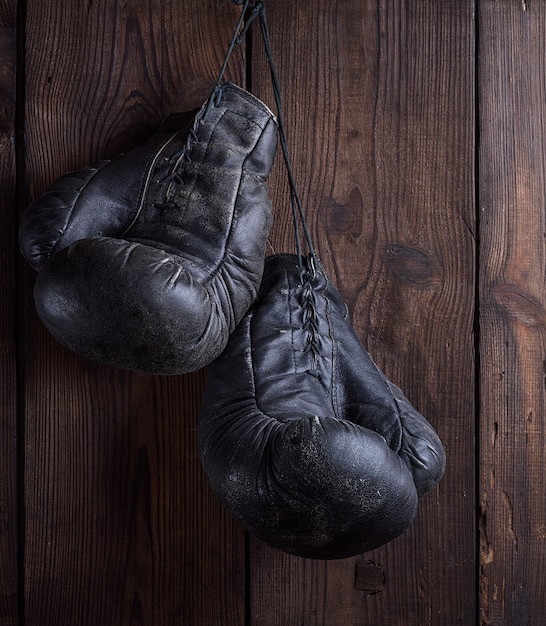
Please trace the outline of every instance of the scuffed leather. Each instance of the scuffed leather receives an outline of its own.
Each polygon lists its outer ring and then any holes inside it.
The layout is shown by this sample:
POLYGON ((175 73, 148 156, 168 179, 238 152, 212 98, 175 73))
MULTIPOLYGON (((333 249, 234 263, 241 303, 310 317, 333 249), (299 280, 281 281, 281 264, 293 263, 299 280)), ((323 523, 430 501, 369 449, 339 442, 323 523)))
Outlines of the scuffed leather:
POLYGON ((119 367, 159 374, 179 374, 199 369, 215 358, 225 347, 228 336, 256 296, 263 270, 265 245, 271 222, 271 204, 265 180, 271 169, 277 145, 277 119, 261 101, 239 87, 229 84, 223 86, 203 120, 206 102, 193 129, 195 136, 188 153, 177 158, 176 177, 168 178, 173 171, 172 156, 182 152, 197 114, 179 115, 144 144, 114 161, 105 161, 62 177, 27 209, 20 227, 20 247, 27 260, 38 272, 34 293, 37 311, 48 330, 61 344, 88 358, 119 367))
POLYGON ((334 559, 360 554, 392 540, 410 526, 416 514, 419 497, 430 491, 441 478, 445 464, 445 452, 437 435, 425 418, 412 407, 399 388, 389 381, 371 359, 349 324, 346 306, 319 266, 309 292, 295 255, 268 256, 258 298, 230 338, 225 352, 210 365, 199 421, 199 451, 204 470, 213 489, 232 515, 251 533, 275 547, 303 557, 334 559))

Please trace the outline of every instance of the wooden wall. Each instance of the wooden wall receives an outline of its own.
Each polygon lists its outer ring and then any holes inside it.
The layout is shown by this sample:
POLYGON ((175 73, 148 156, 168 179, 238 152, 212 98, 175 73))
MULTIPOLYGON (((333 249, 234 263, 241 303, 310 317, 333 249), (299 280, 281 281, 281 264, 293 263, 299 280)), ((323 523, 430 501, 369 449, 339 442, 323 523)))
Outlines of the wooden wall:
MULTIPOLYGON (((203 477, 196 451, 196 422, 205 372, 175 377, 144 376, 98 365, 66 351, 48 335, 36 315, 32 299, 34 276, 16 250, 17 222, 25 206, 63 172, 130 149, 151 134, 170 111, 194 108, 206 97, 216 77, 240 9, 227 0, 62 0, 0 0, 0 332, 0 626, 465 626, 546 624, 546 496, 542 487, 545 455, 546 310, 545 282, 546 196, 546 5, 536 0, 355 0, 266 1, 273 47, 283 88, 288 136, 296 178, 319 255, 349 306, 354 327, 378 364, 435 426, 445 445, 449 465, 441 484, 422 501, 416 522, 408 532, 383 548, 355 558, 328 562, 293 558, 247 536, 225 513, 203 477)), ((274 106, 264 55, 257 35, 249 46, 236 48, 228 76, 274 106)), ((280 158, 269 180, 276 213, 270 251, 293 251, 287 186, 280 158)))

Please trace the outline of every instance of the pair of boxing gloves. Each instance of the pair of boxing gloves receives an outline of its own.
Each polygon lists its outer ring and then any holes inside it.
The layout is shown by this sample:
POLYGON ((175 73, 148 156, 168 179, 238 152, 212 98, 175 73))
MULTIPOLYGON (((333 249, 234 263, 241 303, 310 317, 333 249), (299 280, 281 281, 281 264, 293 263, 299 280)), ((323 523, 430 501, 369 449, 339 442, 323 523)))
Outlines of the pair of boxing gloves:
POLYGON ((349 325, 346 307, 316 258, 282 254, 265 258, 265 246, 273 217, 266 182, 277 148, 277 120, 267 106, 248 92, 230 83, 218 87, 199 111, 172 116, 154 136, 125 155, 63 176, 27 208, 20 227, 20 246, 25 257, 37 273, 34 294, 37 311, 47 329, 62 344, 81 355, 114 366, 152 373, 179 374, 210 366, 199 421, 199 452, 208 481, 230 512, 250 533, 287 552, 312 558, 341 558, 364 552, 393 539, 410 526, 416 514, 418 498, 432 489, 443 473, 445 458, 441 441, 427 421, 377 368, 349 325))

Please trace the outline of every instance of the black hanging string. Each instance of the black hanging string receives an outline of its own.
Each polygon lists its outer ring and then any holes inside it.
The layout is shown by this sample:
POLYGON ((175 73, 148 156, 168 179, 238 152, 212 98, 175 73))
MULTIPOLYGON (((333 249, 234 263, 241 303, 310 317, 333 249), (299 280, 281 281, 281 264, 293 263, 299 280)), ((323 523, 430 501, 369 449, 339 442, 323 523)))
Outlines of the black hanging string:
MULTIPOLYGON (((187 161, 191 162, 191 152, 193 145, 197 139, 196 129, 200 123, 206 120, 213 106, 218 106, 220 100, 222 95, 222 81, 229 60, 235 46, 241 43, 248 28, 249 24, 245 25, 241 32, 245 17, 245 13, 250 5, 250 0, 245 0, 243 10, 240 16, 213 89, 205 105, 197 115, 194 121, 194 126, 190 129, 185 145, 179 150, 170 156, 169 160, 173 165, 173 170, 160 181, 167 184, 174 180, 177 184, 182 184, 182 180, 180 171, 180 165, 183 161, 187 161)), ((178 203, 168 197, 169 190, 167 189, 164 200, 154 203, 155 207, 163 211, 179 208, 178 203)))
POLYGON ((299 229, 299 222, 301 222, 302 227, 312 261, 310 267, 314 275, 315 265, 314 261, 318 261, 297 189, 294 177, 289 154, 283 115, 282 104, 282 98, 280 84, 273 57, 266 15, 265 7, 261 1, 255 5, 259 12, 261 31, 267 58, 269 66, 274 96, 276 104, 279 129, 279 138, 287 173, 290 190, 290 195, 294 224, 298 262, 302 267, 302 260, 301 245, 299 229))
MULTIPOLYGON (((221 95, 222 83, 223 77, 232 53, 236 45, 240 44, 250 24, 245 25, 240 35, 239 34, 244 23, 245 18, 245 14, 250 4, 250 0, 245 0, 244 5, 230 42, 222 65, 212 92, 207 104, 204 115, 205 118, 213 105, 217 104, 217 101, 221 95)), ((237 6, 244 3, 233 0, 237 6)))
MULTIPOLYGON (((297 256, 301 274, 304 315, 303 327, 308 333, 307 341, 304 352, 312 354, 312 367, 305 371, 320 381, 321 377, 317 365, 321 352, 320 348, 318 320, 316 306, 316 296, 313 284, 317 274, 318 259, 313 245, 300 198, 296 186, 290 159, 283 115, 282 98, 280 84, 273 57, 269 32, 264 4, 260 1, 253 4, 246 0, 242 13, 243 19, 250 7, 245 25, 240 35, 234 38, 228 50, 228 56, 236 43, 241 43, 254 19, 259 15, 262 37, 270 71, 272 85, 277 111, 277 117, 279 132, 279 138, 288 179, 295 235, 297 256), (303 263, 300 234, 300 221, 309 251, 307 263, 303 263)), ((232 0, 238 5, 242 4, 244 0, 232 0)), ((235 31, 239 32, 240 23, 235 31)))
POLYGON ((279 140, 287 173, 290 192, 290 199, 294 225, 297 256, 299 265, 303 267, 300 231, 300 222, 308 246, 310 257, 310 273, 315 274, 316 261, 318 261, 295 182, 289 153, 283 114, 282 98, 280 84, 273 56, 264 3, 260 1, 253 4, 248 0, 232 0, 237 5, 243 5, 242 13, 233 38, 231 42, 215 88, 216 90, 220 89, 220 83, 230 55, 236 44, 241 43, 252 22, 259 16, 262 37, 269 67, 274 97, 277 110, 277 117, 279 132, 279 140), (246 17, 245 25, 238 36, 242 23, 246 17))
POLYGON ((262 2, 257 2, 254 8, 258 10, 263 41, 270 70, 273 91, 278 115, 279 137, 288 178, 292 211, 293 215, 298 263, 301 270, 302 294, 302 303, 304 315, 302 328, 307 331, 307 339, 304 352, 310 354, 312 359, 312 366, 305 372, 320 381, 321 377, 318 366, 318 362, 322 355, 319 338, 319 326, 316 305, 316 295, 314 283, 318 261, 297 189, 290 161, 282 108, 282 100, 280 84, 273 58, 265 8, 262 2), (306 266, 303 263, 299 227, 300 222, 308 245, 309 253, 306 266))
MULTIPOLYGON (((186 144, 181 150, 171 157, 172 161, 176 163, 183 157, 187 160, 191 160, 190 153, 192 145, 196 138, 195 129, 200 122, 206 120, 212 107, 218 105, 222 95, 223 79, 231 54, 236 46, 242 43, 253 21, 259 16, 262 37, 269 67, 274 97, 277 110, 277 118, 279 133, 279 140, 287 173, 290 192, 290 200, 294 226, 296 249, 299 267, 304 269, 300 232, 300 221, 309 251, 306 274, 314 278, 318 261, 295 182, 289 154, 283 115, 282 98, 280 84, 273 57, 264 3, 259 1, 254 4, 249 0, 232 0, 235 4, 243 7, 213 89, 205 106, 201 112, 196 118, 194 127, 190 132, 186 144)), ((155 203, 159 209, 168 209, 177 208, 177 204, 171 200, 166 199, 162 202, 155 203)), ((177 168, 165 178, 164 182, 175 180, 179 183, 179 174, 177 168)))

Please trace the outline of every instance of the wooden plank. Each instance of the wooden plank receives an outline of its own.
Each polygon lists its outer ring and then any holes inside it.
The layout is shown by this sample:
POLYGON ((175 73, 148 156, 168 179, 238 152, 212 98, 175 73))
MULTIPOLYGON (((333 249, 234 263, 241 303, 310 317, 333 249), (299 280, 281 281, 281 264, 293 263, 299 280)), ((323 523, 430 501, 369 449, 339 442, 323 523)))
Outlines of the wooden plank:
MULTIPOLYGON (((30 294, 34 276, 27 269, 25 310, 26 504, 25 593, 27 626, 85 626, 131 624, 163 625, 176 624, 241 626, 244 622, 245 562, 244 535, 225 514, 205 483, 196 451, 196 418, 203 387, 203 374, 162 378, 119 371, 86 361, 60 347, 44 330, 35 313, 30 294)), ((201 102, 214 83, 240 10, 233 5, 207 0, 197 3, 95 0, 54 3, 27 1, 27 88, 26 119, 30 200, 65 171, 129 149, 152 133, 162 117, 175 108, 189 110, 201 102)), ((228 73, 240 85, 244 75, 244 51, 237 50, 228 73)))
POLYGON ((546 453, 546 406, 545 383, 546 317, 545 251, 546 219, 544 208, 546 201, 546 125, 543 114, 546 105, 545 74, 546 7, 545 3, 514 0, 501 3, 485 0, 480 5, 479 75, 480 141, 480 275, 481 381, 480 470, 481 624, 546 624, 546 569, 546 503, 543 485, 543 470, 546 453))
MULTIPOLYGON (((297 3, 281 0, 268 5, 270 29, 284 93, 286 121, 295 173, 319 254, 350 307, 353 325, 381 367, 436 427, 447 449, 448 469, 438 488, 421 502, 418 518, 410 531, 384 548, 353 559, 328 562, 299 559, 271 549, 255 540, 251 542, 250 603, 251 623, 262 626, 293 624, 340 626, 382 624, 412 626, 474 623, 476 612, 473 313, 475 262, 474 153, 474 2, 401 1, 297 3)), ((285 178, 279 163, 271 179, 276 215, 271 247, 277 251, 293 251, 285 178)), ((273 103, 265 62, 258 43, 254 41, 252 83, 258 95, 273 103)))
POLYGON ((0 626, 13 626, 18 623, 17 510, 17 454, 16 447, 17 425, 16 368, 16 325, 15 321, 16 303, 15 269, 16 265, 14 239, 16 224, 16 166, 15 143, 17 27, 16 9, 18 4, 13 0, 0 0, 0 232, 0 292, 2 296, 0 303, 0 476, 0 626))

